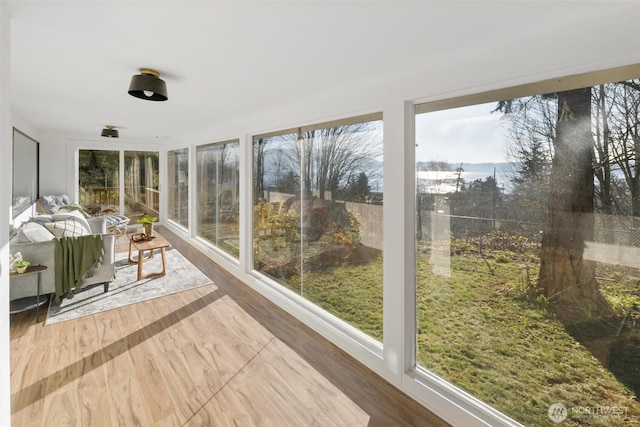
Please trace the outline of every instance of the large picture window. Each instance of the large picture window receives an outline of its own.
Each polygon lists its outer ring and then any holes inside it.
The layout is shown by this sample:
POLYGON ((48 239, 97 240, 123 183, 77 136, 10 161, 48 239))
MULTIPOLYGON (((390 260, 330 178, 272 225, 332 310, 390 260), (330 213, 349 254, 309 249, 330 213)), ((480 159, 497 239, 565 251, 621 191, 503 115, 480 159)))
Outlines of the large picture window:
POLYGON ((606 425, 631 425, 640 422, 640 405, 635 397, 640 394, 640 290, 640 171, 637 157, 640 152, 640 79, 598 84, 583 88, 555 89, 553 93, 499 94, 482 104, 461 106, 465 100, 455 100, 450 108, 425 104, 416 107, 416 252, 417 363, 527 426, 557 425, 558 417, 566 418, 562 425, 604 425, 597 415, 606 412, 606 425))
POLYGON ((254 136, 253 143, 254 209, 253 230, 254 268, 294 292, 376 339, 382 341, 382 114, 368 116, 288 130, 273 134, 254 136))
POLYGON ((238 140, 197 147, 197 234, 216 246, 237 258, 239 257, 239 143, 238 140))
POLYGON ((188 157, 189 151, 187 147, 182 149, 174 150, 168 152, 167 157, 168 169, 167 173, 168 177, 168 219, 172 220, 186 228, 189 226, 188 219, 189 208, 188 189, 188 165, 189 167, 188 157))

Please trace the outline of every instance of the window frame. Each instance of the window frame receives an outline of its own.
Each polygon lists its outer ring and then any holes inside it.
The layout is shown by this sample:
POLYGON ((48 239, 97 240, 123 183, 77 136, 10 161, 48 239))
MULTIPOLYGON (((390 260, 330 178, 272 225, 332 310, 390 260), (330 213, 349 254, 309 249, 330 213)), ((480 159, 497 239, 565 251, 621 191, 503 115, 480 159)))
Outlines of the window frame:
MULTIPOLYGON (((383 112, 378 109, 368 113, 340 118, 333 120, 304 125, 261 133, 245 135, 244 154, 241 159, 246 169, 242 175, 245 179, 241 179, 241 186, 245 183, 245 191, 240 190, 245 204, 245 223, 241 222, 241 230, 245 230, 245 236, 241 238, 246 248, 242 262, 247 275, 268 289, 257 286, 253 287, 258 291, 278 300, 282 301, 284 307, 308 324, 326 323, 321 329, 328 328, 339 333, 336 345, 350 347, 356 344, 356 353, 361 354, 365 362, 373 359, 373 363, 367 364, 373 369, 378 369, 383 363, 384 342, 380 342, 333 314, 316 305, 300 295, 288 289, 280 283, 259 271, 254 269, 254 261, 253 242, 254 232, 253 217, 255 178, 253 172, 255 159, 254 154, 254 143, 257 139, 292 134, 297 134, 332 126, 340 126, 378 120, 382 121, 383 127, 383 183, 386 175, 385 126, 383 112)), ((383 257, 383 270, 386 269, 386 253, 383 257)), ((383 207, 383 225, 385 221, 386 203, 383 207)), ((383 278, 383 304, 386 297, 383 278)), ((383 317, 383 336, 386 337, 383 317)))
MULTIPOLYGON (((413 311, 411 318, 405 314, 404 335, 406 342, 402 349, 409 353, 404 360, 401 383, 410 393, 415 393, 424 405, 447 420, 455 420, 462 425, 476 424, 479 420, 493 426, 505 426, 520 425, 518 422, 444 379, 417 365, 417 323, 415 301, 416 297, 415 242, 411 248, 411 266, 406 269, 412 271, 412 280, 404 280, 405 303, 414 301, 413 311), (451 405, 442 408, 433 406, 433 399, 443 399, 451 405)), ((640 78, 640 64, 632 65, 550 79, 532 83, 455 97, 432 100, 416 100, 412 102, 411 117, 405 117, 406 121, 413 122, 413 127, 407 133, 415 133, 415 116, 424 113, 530 96, 564 91, 614 82, 640 78)), ((409 240, 415 240, 415 196, 417 191, 415 176, 415 134, 409 139, 405 138, 406 164, 407 169, 411 169, 411 206, 405 205, 405 218, 408 210, 411 214, 411 236, 409 240)))
POLYGON ((178 173, 180 172, 179 161, 175 162, 175 170, 170 170, 170 163, 171 153, 175 153, 174 155, 177 160, 181 153, 186 153, 187 167, 187 175, 186 179, 187 185, 187 213, 186 220, 187 224, 186 226, 180 223, 178 218, 172 218, 169 213, 171 211, 170 206, 170 199, 167 197, 167 220, 184 230, 188 230, 191 226, 191 202, 190 204, 191 196, 191 183, 189 175, 191 159, 189 147, 184 147, 180 148, 176 148, 171 150, 167 150, 167 192, 171 186, 170 181, 175 179, 175 175, 171 175, 173 172, 178 173))
MULTIPOLYGON (((193 151, 193 165, 194 171, 190 187, 194 188, 190 194, 193 196, 190 200, 194 200, 195 208, 193 209, 192 222, 190 216, 190 221, 193 225, 191 229, 195 238, 204 244, 235 264, 239 263, 243 256, 243 248, 241 243, 237 257, 222 248, 214 242, 200 234, 200 213, 198 209, 199 199, 199 180, 198 182, 200 164, 199 159, 200 150, 210 147, 217 147, 229 144, 238 144, 238 178, 239 182, 238 199, 238 203, 242 204, 242 155, 241 151, 242 145, 239 138, 235 138, 216 142, 197 145, 193 151)), ((241 225, 242 219, 242 207, 241 205, 238 211, 239 217, 239 227, 242 231, 241 225)), ((239 241, 242 241, 242 233, 239 231, 239 241)))

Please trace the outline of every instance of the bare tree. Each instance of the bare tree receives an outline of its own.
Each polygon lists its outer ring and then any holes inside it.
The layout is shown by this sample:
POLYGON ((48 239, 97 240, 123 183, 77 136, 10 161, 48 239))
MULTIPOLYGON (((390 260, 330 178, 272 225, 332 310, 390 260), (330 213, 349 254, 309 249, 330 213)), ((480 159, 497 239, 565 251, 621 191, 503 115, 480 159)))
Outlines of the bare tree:
POLYGON ((591 88, 584 88, 558 93, 558 110, 553 162, 551 171, 548 210, 542 241, 538 284, 548 298, 556 304, 558 316, 565 322, 575 322, 611 313, 608 303, 600 292, 595 273, 595 263, 584 258, 585 242, 593 240, 594 230, 594 196, 593 153, 594 142, 591 131, 591 88))
POLYGON ((536 96, 511 101, 511 111, 504 117, 508 135, 511 142, 506 151, 507 160, 512 164, 509 176, 512 187, 507 210, 507 217, 517 222, 518 232, 525 232, 531 237, 536 237, 546 216, 546 203, 549 186, 549 178, 554 151, 553 146, 556 125, 557 101, 555 96, 536 96))
POLYGON ((265 184, 265 171, 264 167, 265 155, 265 147, 268 142, 268 140, 264 138, 260 138, 254 142, 254 153, 253 157, 254 163, 254 205, 260 200, 264 200, 265 184))
POLYGON ((289 136, 289 144, 290 148, 287 155, 288 170, 292 171, 300 177, 305 193, 305 197, 309 197, 315 191, 320 199, 333 198, 355 181, 361 172, 365 172, 370 178, 374 159, 380 156, 382 147, 378 140, 372 138, 369 132, 375 130, 376 122, 365 122, 305 131, 293 138, 289 136))
MULTIPOLYGON (((516 165, 512 175, 514 212, 524 212, 544 221, 538 287, 555 304, 559 317, 566 322, 580 321, 611 313, 608 303, 600 292, 595 273, 595 263, 584 258, 585 243, 594 239, 594 197, 596 190, 594 183, 594 161, 606 162, 607 151, 611 146, 604 133, 593 135, 592 131, 606 120, 606 110, 601 109, 595 104, 599 114, 593 120, 591 87, 552 94, 502 102, 498 107, 509 121, 511 139, 512 143, 508 150, 509 159, 516 165)), ((604 166, 601 170, 601 183, 610 178, 604 166)))
POLYGON ((609 163, 622 173, 627 190, 618 190, 615 179, 611 178, 611 190, 613 202, 616 212, 630 214, 636 227, 640 225, 640 169, 637 164, 640 159, 640 81, 630 81, 607 85, 602 97, 603 103, 607 102, 610 106, 608 111, 606 133, 609 141, 609 163), (625 207, 621 199, 615 197, 616 193, 630 194, 629 212, 625 212, 625 207))
POLYGON ((594 173, 599 185, 595 189, 597 198, 601 212, 608 214, 612 214, 614 210, 614 202, 612 192, 611 146, 612 144, 611 135, 609 127, 609 118, 611 115, 611 105, 607 103, 607 98, 605 90, 605 85, 600 85, 592 89, 594 111, 594 140, 595 144, 594 149, 594 173))

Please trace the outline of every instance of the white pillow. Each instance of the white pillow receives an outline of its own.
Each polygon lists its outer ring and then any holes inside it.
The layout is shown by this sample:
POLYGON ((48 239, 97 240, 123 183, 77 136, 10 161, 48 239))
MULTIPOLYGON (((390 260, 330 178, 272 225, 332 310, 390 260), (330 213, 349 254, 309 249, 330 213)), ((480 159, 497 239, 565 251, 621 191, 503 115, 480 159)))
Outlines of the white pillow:
POLYGON ((77 237, 91 234, 81 222, 76 218, 70 218, 60 221, 55 221, 44 225, 54 236, 58 238, 69 237, 77 237))
POLYGON ((52 216, 53 215, 47 214, 40 214, 42 215, 37 215, 29 219, 29 222, 34 222, 42 225, 53 221, 52 216))
POLYGON ((56 237, 42 225, 34 222, 27 222, 19 229, 17 234, 15 238, 17 242, 22 243, 37 242, 48 241, 53 239, 56 237))
POLYGON ((71 212, 57 213, 52 215, 53 222, 69 219, 76 219, 85 229, 88 234, 92 234, 91 228, 88 222, 81 212, 77 211, 69 211, 71 212))

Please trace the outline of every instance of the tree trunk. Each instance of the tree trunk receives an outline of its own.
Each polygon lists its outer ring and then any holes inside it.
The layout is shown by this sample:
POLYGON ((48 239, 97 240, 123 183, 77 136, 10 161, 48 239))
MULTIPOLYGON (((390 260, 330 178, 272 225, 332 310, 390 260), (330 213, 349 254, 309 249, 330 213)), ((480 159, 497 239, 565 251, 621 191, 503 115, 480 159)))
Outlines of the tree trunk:
POLYGON ((637 124, 633 134, 633 141, 635 164, 635 172, 631 181, 631 186, 632 210, 631 214, 634 228, 640 226, 640 175, 637 166, 638 159, 640 159, 640 138, 638 134, 637 124))
POLYGON ((255 181, 254 204, 261 200, 264 200, 264 146, 265 142, 264 139, 259 139, 256 144, 254 149, 255 163, 255 174, 256 178, 255 181))
POLYGON ((548 214, 544 229, 542 243, 539 285, 551 302, 555 304, 558 316, 565 323, 580 322, 611 313, 609 306, 600 292, 595 276, 595 262, 584 259, 585 242, 593 241, 594 232, 593 201, 594 196, 593 155, 593 143, 591 133, 591 113, 590 88, 558 93, 558 119, 554 144, 555 150, 551 174, 548 214))
POLYGON ((600 171, 596 174, 599 181, 601 205, 602 213, 611 215, 613 211, 612 184, 611 163, 609 150, 610 138, 610 132, 608 122, 608 118, 604 85, 599 85, 599 103, 602 130, 601 141, 599 147, 598 153, 600 157, 599 166, 600 171))

